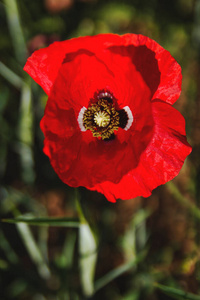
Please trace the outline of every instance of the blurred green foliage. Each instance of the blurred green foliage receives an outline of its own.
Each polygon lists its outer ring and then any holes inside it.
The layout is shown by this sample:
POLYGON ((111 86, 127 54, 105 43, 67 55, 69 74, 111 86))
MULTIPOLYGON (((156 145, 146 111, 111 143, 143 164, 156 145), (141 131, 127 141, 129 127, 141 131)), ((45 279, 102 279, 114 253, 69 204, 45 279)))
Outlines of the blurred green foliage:
POLYGON ((200 174, 200 114, 199 82, 200 66, 200 0, 126 0, 122 1, 88 0, 34 0, 1 0, 0 5, 0 180, 0 203, 1 219, 12 219, 16 224, 1 222, 0 235, 0 291, 2 300, 69 300, 88 299, 141 300, 200 299, 200 240, 199 236, 200 174), (43 138, 39 125, 47 98, 43 91, 23 71, 23 66, 28 56, 35 50, 48 45, 55 40, 61 40, 84 35, 90 35, 109 32, 122 34, 129 32, 144 34, 154 39, 170 52, 182 66, 183 74, 183 92, 176 106, 186 118, 187 131, 193 151, 178 177, 170 184, 157 188, 148 199, 139 198, 115 204, 108 203, 102 195, 80 188, 81 200, 77 210, 74 191, 62 183, 52 169, 48 160, 42 152, 43 138))

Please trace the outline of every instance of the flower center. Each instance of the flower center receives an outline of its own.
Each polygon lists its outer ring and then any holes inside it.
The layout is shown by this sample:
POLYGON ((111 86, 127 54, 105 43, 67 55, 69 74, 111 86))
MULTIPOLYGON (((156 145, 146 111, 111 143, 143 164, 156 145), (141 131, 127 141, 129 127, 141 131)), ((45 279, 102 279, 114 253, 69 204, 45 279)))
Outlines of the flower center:
POLYGON ((93 99, 91 99, 91 103, 88 108, 82 107, 79 113, 77 120, 81 131, 90 130, 94 137, 98 137, 104 140, 112 140, 115 136, 114 132, 120 127, 126 131, 130 128, 133 122, 133 116, 131 111, 128 106, 122 107, 124 109, 116 110, 114 103, 116 103, 116 98, 115 100, 112 94, 106 91, 101 91, 95 95, 93 99))
POLYGON ((94 137, 100 137, 104 140, 106 139, 110 139, 116 129, 117 131, 119 127, 119 114, 116 110, 111 100, 110 102, 109 99, 99 99, 96 103, 92 103, 84 113, 83 118, 83 124, 86 130, 88 129, 92 132, 94 137))
POLYGON ((96 112, 94 115, 94 120, 96 124, 100 127, 104 127, 108 126, 108 125, 110 121, 110 116, 107 112, 103 111, 98 111, 100 112, 96 112))

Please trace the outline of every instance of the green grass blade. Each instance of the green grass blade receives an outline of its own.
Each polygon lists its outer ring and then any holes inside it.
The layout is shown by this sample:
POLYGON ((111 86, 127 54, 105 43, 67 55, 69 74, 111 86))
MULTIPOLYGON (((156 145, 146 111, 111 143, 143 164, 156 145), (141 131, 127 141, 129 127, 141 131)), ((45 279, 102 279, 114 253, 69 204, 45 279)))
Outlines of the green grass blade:
POLYGON ((0 231, 0 249, 4 252, 5 256, 9 263, 10 264, 17 264, 19 261, 18 257, 15 252, 14 250, 9 243, 7 239, 2 231, 0 231))
POLYGON ((76 218, 61 218, 43 217, 38 217, 40 218, 34 217, 16 217, 18 218, 8 219, 2 219, 3 222, 12 223, 25 223, 30 225, 43 226, 49 226, 68 227, 73 227, 78 228, 80 224, 79 225, 79 220, 76 218))
POLYGON ((182 195, 178 188, 177 189, 176 185, 171 181, 167 183, 167 186, 169 190, 171 193, 175 198, 181 205, 185 206, 192 215, 193 216, 197 219, 200 220, 200 209, 193 203, 188 199, 182 195))
POLYGON ((33 183, 35 178, 34 166, 33 147, 33 131, 34 133, 33 126, 33 118, 34 118, 32 106, 32 102, 31 87, 30 78, 27 78, 26 82, 22 85, 21 91, 20 108, 19 122, 18 129, 18 134, 19 140, 18 149, 20 157, 22 169, 22 178, 25 183, 30 184, 28 183, 33 183))
POLYGON ((20 77, 11 70, 4 64, 1 61, 0 63, 0 75, 13 85, 15 88, 20 90, 24 82, 20 77))
POLYGON ((131 261, 111 271, 101 278, 96 281, 95 284, 95 292, 102 288, 112 281, 126 272, 136 267, 137 263, 142 260, 145 256, 146 255, 146 251, 144 251, 141 253, 131 261))
POLYGON ((154 286, 160 290, 167 295, 170 296, 175 299, 186 300, 200 300, 200 296, 189 293, 182 290, 180 290, 176 288, 170 287, 163 285, 162 285, 158 283, 154 283, 154 286))
POLYGON ((73 267, 73 258, 75 250, 76 240, 77 236, 77 232, 75 231, 69 231, 65 239, 65 241, 61 254, 56 257, 55 259, 56 265, 60 268, 65 269, 69 269, 73 267))
POLYGON ((20 17, 17 5, 17 1, 15 0, 4 0, 7 17, 9 29, 12 40, 13 46, 15 51, 15 55, 18 61, 22 64, 24 64, 26 57, 27 50, 26 49, 26 45, 23 33, 22 27, 20 23, 20 17))
POLYGON ((36 264, 39 273, 42 278, 47 279, 50 277, 50 270, 43 256, 42 255, 40 250, 36 242, 30 229, 28 225, 24 223, 17 223, 16 226, 17 229, 29 254, 29 255, 34 263, 36 264))

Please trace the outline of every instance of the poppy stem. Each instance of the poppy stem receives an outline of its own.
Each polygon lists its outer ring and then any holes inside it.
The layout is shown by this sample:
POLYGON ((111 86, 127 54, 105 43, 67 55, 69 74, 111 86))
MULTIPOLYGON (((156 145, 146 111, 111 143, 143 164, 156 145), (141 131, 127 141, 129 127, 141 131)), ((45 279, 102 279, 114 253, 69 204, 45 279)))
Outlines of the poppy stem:
POLYGON ((79 256, 80 274, 82 289, 85 296, 88 297, 92 296, 94 293, 94 279, 97 257, 97 253, 96 248, 97 250, 96 240, 92 231, 89 225, 84 216, 80 202, 80 195, 77 188, 76 188, 75 193, 76 205, 78 214, 80 219, 79 234, 79 256))
POLYGON ((80 194, 77 187, 76 189, 75 187, 75 197, 76 207, 78 215, 79 218, 81 223, 84 224, 82 223, 87 223, 87 222, 84 215, 80 201, 80 194))

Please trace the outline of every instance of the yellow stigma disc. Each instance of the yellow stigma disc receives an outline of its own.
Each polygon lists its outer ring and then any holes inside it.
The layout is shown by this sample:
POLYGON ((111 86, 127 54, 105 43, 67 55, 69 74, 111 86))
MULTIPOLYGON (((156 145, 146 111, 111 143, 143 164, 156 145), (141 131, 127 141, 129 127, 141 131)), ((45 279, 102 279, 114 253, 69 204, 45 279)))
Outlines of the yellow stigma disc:
POLYGON ((94 115, 94 122, 100 127, 106 127, 109 123, 110 121, 110 117, 108 113, 104 111, 99 111, 100 112, 96 112, 94 115))

